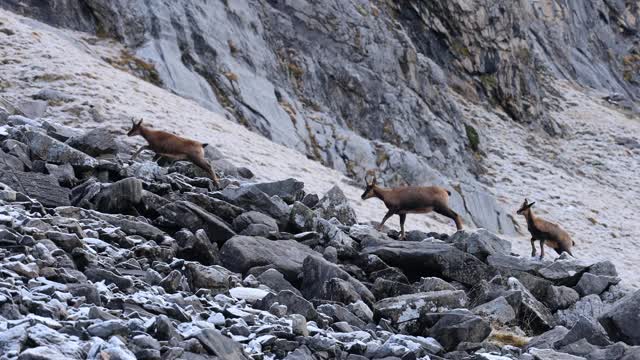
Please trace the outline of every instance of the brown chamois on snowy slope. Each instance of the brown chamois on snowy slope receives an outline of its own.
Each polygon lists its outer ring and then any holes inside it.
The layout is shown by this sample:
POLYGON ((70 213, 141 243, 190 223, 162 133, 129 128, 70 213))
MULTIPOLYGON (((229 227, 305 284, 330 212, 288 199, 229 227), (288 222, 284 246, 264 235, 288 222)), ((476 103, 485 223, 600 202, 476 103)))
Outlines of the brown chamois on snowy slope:
POLYGON ((164 131, 152 129, 142 124, 144 120, 140 119, 137 123, 132 118, 132 127, 126 135, 131 136, 140 135, 146 140, 148 144, 139 148, 132 157, 132 160, 136 158, 140 152, 146 149, 152 150, 156 153, 154 161, 163 156, 177 160, 188 160, 196 165, 206 171, 216 187, 218 186, 218 179, 212 167, 206 159, 204 155, 204 149, 208 144, 199 142, 178 136, 164 131))
POLYGON ((462 221, 459 215, 450 208, 448 204, 450 193, 448 190, 438 186, 412 187, 384 188, 377 186, 375 174, 370 182, 368 181, 369 171, 364 179, 367 187, 361 197, 364 200, 374 197, 381 199, 389 210, 378 227, 379 231, 386 221, 392 216, 396 214, 400 216, 401 238, 404 239, 405 235, 404 225, 407 213, 428 213, 432 211, 447 217, 455 221, 457 230, 462 229, 462 221))
POLYGON ((573 256, 571 249, 575 244, 568 233, 559 226, 534 215, 531 209, 535 202, 529 203, 526 198, 517 213, 519 215, 523 215, 526 220, 529 232, 531 233, 532 258, 536 256, 536 249, 534 244, 536 240, 540 241, 540 246, 541 252, 540 259, 543 259, 544 255, 544 245, 546 240, 548 246, 554 249, 559 254, 566 252, 573 256))

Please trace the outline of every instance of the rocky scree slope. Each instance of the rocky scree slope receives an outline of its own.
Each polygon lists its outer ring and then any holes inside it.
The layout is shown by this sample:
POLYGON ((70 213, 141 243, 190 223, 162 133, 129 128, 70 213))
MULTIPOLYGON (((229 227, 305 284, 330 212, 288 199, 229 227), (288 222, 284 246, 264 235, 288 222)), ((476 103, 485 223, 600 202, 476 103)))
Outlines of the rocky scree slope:
POLYGON ((359 180, 366 169, 379 168, 387 185, 433 183, 454 186, 454 201, 469 224, 514 235, 513 223, 493 200, 480 214, 470 209, 493 198, 478 180, 483 175, 482 147, 478 142, 486 132, 463 115, 461 97, 515 121, 560 137, 566 130, 548 111, 556 108, 561 95, 552 80, 563 79, 610 92, 619 92, 632 101, 638 99, 638 71, 640 64, 638 49, 638 5, 632 1, 567 2, 451 1, 212 1, 202 5, 187 1, 168 2, 73 0, 51 3, 6 0, 0 3, 6 8, 59 26, 115 38, 153 66, 141 72, 144 77, 274 140, 359 180))
POLYGON ((2 162, 0 169, 0 359, 372 359, 636 359, 640 353, 640 341, 636 327, 640 292, 628 293, 621 289, 615 267, 611 262, 585 263, 564 256, 556 261, 534 262, 511 254, 511 243, 485 230, 461 231, 451 235, 410 231, 407 241, 397 241, 397 232, 379 233, 368 225, 361 225, 338 187, 321 197, 307 191, 300 181, 255 182, 250 169, 236 167, 212 151, 207 156, 219 166, 227 162, 219 190, 196 167, 185 161, 158 166, 147 153, 140 161, 131 161, 127 144, 106 127, 83 133, 50 120, 36 120, 4 110, 0 114, 0 138, 2 162))

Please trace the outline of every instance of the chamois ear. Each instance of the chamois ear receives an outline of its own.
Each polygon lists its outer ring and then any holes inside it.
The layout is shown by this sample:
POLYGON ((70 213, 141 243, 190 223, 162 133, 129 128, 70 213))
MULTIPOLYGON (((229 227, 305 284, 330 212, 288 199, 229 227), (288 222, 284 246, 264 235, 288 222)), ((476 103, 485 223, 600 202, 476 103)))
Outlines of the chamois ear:
POLYGON ((143 123, 143 119, 141 118, 139 122, 138 121, 137 126, 139 126, 143 123))
POLYGON ((131 118, 132 126, 136 126, 136 124, 134 118, 133 117, 131 118))
POLYGON ((534 202, 530 203, 527 205, 527 208, 530 208, 536 203, 534 202))

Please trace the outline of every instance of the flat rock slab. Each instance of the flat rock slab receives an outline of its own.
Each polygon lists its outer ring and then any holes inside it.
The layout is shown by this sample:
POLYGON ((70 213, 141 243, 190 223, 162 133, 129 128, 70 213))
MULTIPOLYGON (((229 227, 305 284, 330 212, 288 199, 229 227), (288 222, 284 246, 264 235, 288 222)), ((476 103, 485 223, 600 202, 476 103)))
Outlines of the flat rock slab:
POLYGON ((484 279, 490 279, 494 274, 494 270, 477 258, 458 249, 448 244, 426 242, 378 241, 367 242, 363 250, 364 254, 375 254, 388 264, 400 268, 410 277, 428 276, 439 275, 444 278, 457 281, 466 285, 473 285, 484 279))
POLYGON ((70 205, 70 200, 71 190, 60 186, 56 178, 52 176, 33 172, 9 171, 10 170, 0 169, 0 182, 7 185, 16 191, 21 192, 30 197, 38 201, 47 207, 51 207, 66 206, 70 205))

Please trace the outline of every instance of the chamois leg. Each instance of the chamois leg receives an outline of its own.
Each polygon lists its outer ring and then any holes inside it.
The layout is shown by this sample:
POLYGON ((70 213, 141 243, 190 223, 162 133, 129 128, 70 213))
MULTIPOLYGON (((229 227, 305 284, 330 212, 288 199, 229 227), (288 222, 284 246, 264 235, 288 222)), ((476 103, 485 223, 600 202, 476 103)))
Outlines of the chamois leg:
POLYGON ((532 251, 531 256, 534 257, 536 256, 535 239, 532 236, 531 241, 531 245, 532 251))
POLYGON ((380 231, 382 230, 384 224, 394 213, 393 211, 389 210, 385 215, 382 220, 381 223, 377 226, 377 230, 380 231))
POLYGON ((152 161, 157 163, 158 161, 158 160, 163 156, 159 154, 155 154, 152 160, 152 161))
POLYGON ((540 260, 543 260, 544 256, 544 244, 545 240, 540 240, 540 247, 541 251, 540 260))
POLYGON ((212 167, 206 159, 200 157, 188 156, 188 159, 196 165, 201 168, 205 170, 213 181, 215 186, 217 187, 219 183, 218 182, 218 178, 215 173, 215 172, 212 167))
POLYGON ((454 220, 456 227, 457 230, 461 230, 463 228, 462 221, 459 215, 451 209, 447 207, 445 208, 438 208, 434 209, 435 212, 442 215, 454 220))
POLYGON ((405 238, 405 230, 404 225, 406 218, 406 214, 399 214, 400 219, 400 223, 401 231, 400 239, 404 240, 405 238))
POLYGON ((131 160, 135 160, 140 153, 141 152, 144 150, 150 149, 148 145, 143 145, 145 146, 142 146, 132 155, 131 160))

